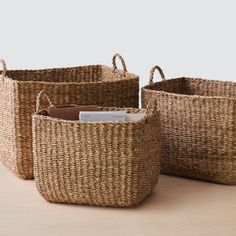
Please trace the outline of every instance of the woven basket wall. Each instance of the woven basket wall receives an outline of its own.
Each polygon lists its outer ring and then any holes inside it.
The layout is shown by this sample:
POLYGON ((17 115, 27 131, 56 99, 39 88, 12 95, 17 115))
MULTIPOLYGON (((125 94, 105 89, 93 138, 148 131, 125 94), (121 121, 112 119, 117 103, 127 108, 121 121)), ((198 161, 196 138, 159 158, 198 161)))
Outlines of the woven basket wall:
MULTIPOLYGON (((160 134, 159 125, 159 114, 154 112, 146 115, 144 119, 136 122, 91 122, 69 121, 45 116, 45 112, 41 111, 33 115, 33 139, 34 169, 36 185, 38 190, 43 197, 50 202, 59 203, 73 203, 105 206, 126 207, 136 205, 151 193, 158 181, 160 168, 160 149, 159 140, 160 134)), ((147 111, 145 109, 123 108, 100 108, 100 110, 113 111, 123 110, 134 113, 147 111)))
POLYGON ((18 176, 24 179, 29 179, 33 178, 32 153, 32 140, 31 115, 35 110, 35 103, 37 94, 45 88, 51 95, 52 101, 56 104, 96 104, 102 106, 131 107, 138 107, 139 77, 134 74, 128 73, 124 62, 120 55, 116 54, 113 58, 113 68, 101 65, 82 66, 69 68, 62 68, 39 70, 6 70, 5 63, 1 60, 4 66, 3 72, 0 71, 0 129, 0 160, 14 172, 18 176), (118 70, 116 66, 116 59, 117 55, 121 60, 125 70, 118 70))
POLYGON ((236 184, 236 87, 236 83, 207 80, 195 78, 179 78, 166 80, 163 73, 157 65, 151 71, 150 80, 150 84, 142 88, 142 106, 145 107, 150 98, 155 98, 157 102, 157 106, 161 113, 162 135, 162 152, 161 171, 162 173, 188 177, 231 185, 236 184), (153 74, 155 69, 159 69, 163 80, 162 82, 153 83, 153 74))

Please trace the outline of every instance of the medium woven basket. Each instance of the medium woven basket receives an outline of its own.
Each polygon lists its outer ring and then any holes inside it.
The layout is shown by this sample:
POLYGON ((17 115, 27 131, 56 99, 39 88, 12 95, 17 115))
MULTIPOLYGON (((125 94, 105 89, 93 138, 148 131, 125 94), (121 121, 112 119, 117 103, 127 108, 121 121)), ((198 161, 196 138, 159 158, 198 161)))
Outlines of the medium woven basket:
POLYGON ((33 116, 33 144, 34 166, 35 179, 37 188, 43 198, 54 203, 71 203, 120 207, 128 207, 136 205, 152 192, 158 181, 160 168, 160 163, 159 154, 160 150, 159 139, 160 134, 159 125, 159 113, 154 110, 147 113, 145 109, 125 108, 110 108, 100 107, 99 110, 106 111, 118 111, 120 110, 135 113, 145 112, 145 117, 139 121, 127 122, 89 122, 71 121, 48 117, 46 110, 39 111, 40 103, 40 99, 44 97, 45 93, 39 93, 37 111, 33 116))
POLYGON ((153 97, 157 102, 157 106, 160 111, 162 128, 162 152, 161 171, 162 173, 188 177, 231 185, 236 184, 236 83, 201 79, 197 78, 185 78, 185 77, 166 80, 164 75, 160 67, 154 66, 151 71, 149 85, 142 88, 142 106, 145 107, 148 101, 153 97), (158 68, 162 78, 162 82, 153 83, 153 73, 158 68))
POLYGON ((32 139, 31 114, 35 112, 35 106, 36 96, 41 90, 46 89, 51 95, 52 101, 56 104, 96 104, 100 106, 134 107, 138 107, 139 77, 134 74, 128 73, 123 59, 119 54, 115 54, 113 58, 113 68, 101 65, 93 65, 68 68, 61 68, 38 70, 7 70, 5 62, 0 60, 3 65, 3 69, 0 73, 0 143, 0 160, 14 172, 18 176, 24 179, 29 179, 33 178, 32 139), (117 56, 121 61, 123 66, 123 70, 118 70, 116 64, 117 56))

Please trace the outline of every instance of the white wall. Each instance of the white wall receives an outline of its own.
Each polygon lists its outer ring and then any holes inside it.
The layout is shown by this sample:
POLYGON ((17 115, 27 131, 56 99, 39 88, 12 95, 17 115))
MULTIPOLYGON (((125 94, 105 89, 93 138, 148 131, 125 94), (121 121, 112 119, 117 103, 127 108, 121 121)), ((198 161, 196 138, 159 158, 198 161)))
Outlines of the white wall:
POLYGON ((0 15, 1 19, 0 34, 0 57, 5 59, 9 68, 38 68, 93 64, 110 64, 112 55, 116 52, 120 52, 126 59, 128 70, 139 74, 142 80, 141 85, 147 84, 150 67, 157 63, 162 66, 167 78, 185 75, 212 79, 236 81, 235 61, 236 57, 236 26, 235 1, 225 0, 195 0, 180 0, 176 1, 172 0, 155 1, 149 0, 121 0, 117 1, 107 0, 86 0, 82 1, 70 0, 42 0, 38 1, 28 0, 0 0, 0 15))

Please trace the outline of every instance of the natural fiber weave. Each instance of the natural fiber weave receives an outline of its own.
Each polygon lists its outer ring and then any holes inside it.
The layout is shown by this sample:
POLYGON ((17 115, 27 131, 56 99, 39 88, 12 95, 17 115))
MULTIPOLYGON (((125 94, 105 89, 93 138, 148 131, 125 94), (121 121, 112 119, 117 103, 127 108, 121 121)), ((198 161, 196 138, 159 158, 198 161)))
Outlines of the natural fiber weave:
POLYGON ((185 78, 185 77, 167 80, 159 67, 155 67, 151 70, 150 83, 142 89, 142 106, 145 107, 150 98, 155 98, 157 102, 157 106, 161 113, 162 135, 162 152, 161 171, 162 173, 188 177, 231 185, 236 184, 236 83, 201 79, 197 78, 185 78), (153 83, 153 74, 155 69, 159 70, 164 81, 153 83))
POLYGON ((0 160, 14 172, 18 176, 24 179, 29 179, 33 177, 32 147, 31 113, 35 112, 35 103, 37 94, 45 88, 50 93, 52 100, 55 104, 96 104, 102 106, 133 107, 138 107, 138 95, 139 89, 138 80, 138 76, 133 74, 128 73, 122 57, 117 53, 113 58, 113 68, 101 65, 93 65, 68 68, 60 68, 40 70, 7 70, 3 60, 0 61, 4 67, 3 72, 0 71, 0 141, 0 160), (116 56, 121 59, 124 70, 116 70, 116 56))
MULTIPOLYGON (((54 118, 46 116, 46 111, 42 111, 33 115, 33 146, 35 179, 38 191, 46 200, 56 203, 72 203, 107 206, 126 207, 136 205, 152 192, 159 178, 160 164, 159 154, 160 150, 159 139, 160 134, 159 125, 159 113, 153 112, 146 114, 145 118, 136 122, 89 122, 71 121, 54 118)), ((123 108, 110 108, 100 107, 99 109, 105 111, 123 110, 134 113, 142 112, 146 112, 146 109, 123 108)))

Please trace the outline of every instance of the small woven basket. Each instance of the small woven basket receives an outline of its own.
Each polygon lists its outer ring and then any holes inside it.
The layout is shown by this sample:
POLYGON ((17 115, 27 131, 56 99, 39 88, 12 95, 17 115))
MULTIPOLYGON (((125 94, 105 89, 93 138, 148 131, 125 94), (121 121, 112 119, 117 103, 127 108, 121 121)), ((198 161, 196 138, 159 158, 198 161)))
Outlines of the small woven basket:
POLYGON ((127 72, 126 66, 124 60, 119 54, 115 54, 113 58, 113 68, 101 65, 93 65, 68 68, 60 68, 40 70, 7 70, 5 62, 0 60, 3 65, 3 69, 0 73, 0 143, 0 160, 14 172, 18 176, 24 179, 29 179, 33 178, 32 143, 32 137, 31 116, 35 111, 35 107, 36 95, 42 90, 46 89, 51 95, 52 101, 56 104, 96 104, 100 106, 131 107, 138 107, 139 80, 138 76, 127 72), (123 66, 123 70, 118 70, 116 64, 117 56, 121 61, 123 66))
POLYGON ((43 197, 50 202, 57 203, 71 203, 120 207, 128 207, 136 205, 151 193, 158 181, 160 168, 160 163, 159 154, 160 150, 159 139, 160 134, 159 129, 159 112, 152 110, 129 108, 110 108, 100 107, 99 110, 106 111, 125 111, 135 113, 146 113, 145 117, 139 121, 127 122, 85 122, 64 120, 50 117, 46 115, 46 110, 39 111, 40 101, 45 93, 39 93, 37 111, 33 116, 33 143, 34 169, 36 185, 38 190, 43 197))
POLYGON ((166 80, 164 75, 160 67, 154 66, 151 71, 149 85, 142 88, 142 106, 145 107, 150 99, 154 97, 157 102, 157 106, 160 111, 162 128, 162 152, 161 171, 162 173, 188 177, 231 185, 236 184, 236 83, 201 79, 197 78, 185 78, 185 77, 166 80), (156 69, 159 70, 162 80, 161 82, 153 83, 153 74, 156 69))

